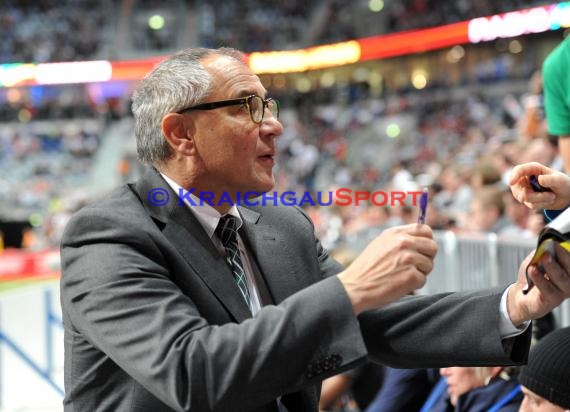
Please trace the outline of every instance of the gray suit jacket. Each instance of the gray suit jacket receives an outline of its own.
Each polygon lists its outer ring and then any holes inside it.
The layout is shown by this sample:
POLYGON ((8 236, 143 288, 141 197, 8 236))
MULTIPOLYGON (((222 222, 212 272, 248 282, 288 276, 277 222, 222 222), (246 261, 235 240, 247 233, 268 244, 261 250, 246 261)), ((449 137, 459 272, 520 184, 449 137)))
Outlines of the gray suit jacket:
POLYGON ((500 290, 406 298, 384 308, 355 317, 348 297, 335 275, 341 269, 316 240, 312 223, 299 209, 292 207, 239 208, 245 224, 241 233, 262 276, 261 282, 272 302, 252 319, 228 267, 192 213, 178 203, 178 197, 157 172, 149 171, 138 183, 117 189, 108 197, 82 209, 70 220, 62 241, 61 299, 65 331, 65 411, 276 411, 275 399, 280 397, 290 412, 317 411, 320 381, 371 359, 397 367, 435 367, 447 365, 511 364, 525 362, 530 337, 528 333, 509 341, 506 349, 497 332, 500 290), (150 190, 163 187, 171 198, 165 206, 153 206, 148 199, 150 190))

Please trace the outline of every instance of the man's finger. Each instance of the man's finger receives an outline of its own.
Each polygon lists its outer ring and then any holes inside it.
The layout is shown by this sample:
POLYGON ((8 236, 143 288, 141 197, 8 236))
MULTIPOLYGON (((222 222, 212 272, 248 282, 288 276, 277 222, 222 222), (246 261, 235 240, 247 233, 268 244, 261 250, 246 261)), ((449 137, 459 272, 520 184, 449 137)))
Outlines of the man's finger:
POLYGON ((559 289, 555 283, 545 277, 545 272, 538 270, 538 268, 533 268, 533 270, 529 270, 529 275, 536 288, 538 288, 543 295, 544 295, 544 299, 550 302, 554 301, 558 302, 563 300, 564 298, 563 292, 559 289))
POLYGON ((568 258, 565 252, 563 256, 562 254, 556 256, 556 259, 549 259, 549 257, 544 258, 541 263, 545 269, 545 279, 566 296, 570 296, 570 279, 569 272, 566 268, 570 267, 567 262, 561 265, 560 260, 568 258))
POLYGON ((422 237, 418 237, 413 240, 414 246, 416 251, 425 256, 432 259, 435 257, 438 251, 438 247, 437 243, 433 240, 422 237))
POLYGON ((421 255, 419 255, 418 261, 416 265, 419 271, 420 271, 425 275, 429 274, 432 271, 433 267, 433 259, 431 259, 425 256, 421 255))
POLYGON ((535 162, 531 162, 522 165, 518 165, 514 167, 510 175, 509 184, 512 185, 517 183, 520 178, 527 176, 544 174, 548 169, 539 163, 535 162))

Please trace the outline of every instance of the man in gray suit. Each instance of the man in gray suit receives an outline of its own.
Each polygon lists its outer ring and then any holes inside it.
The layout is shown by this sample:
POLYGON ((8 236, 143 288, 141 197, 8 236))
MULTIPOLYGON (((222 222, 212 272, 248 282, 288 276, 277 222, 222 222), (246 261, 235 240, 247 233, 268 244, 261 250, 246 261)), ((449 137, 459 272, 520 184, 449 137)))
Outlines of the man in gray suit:
POLYGON ((139 158, 154 167, 136 183, 123 187, 76 214, 68 225, 62 243, 61 295, 65 328, 65 411, 317 411, 321 380, 370 360, 398 367, 438 367, 448 365, 517 364, 526 361, 529 339, 528 320, 542 316, 570 295, 570 256, 561 250, 558 261, 543 261, 549 280, 532 270, 536 287, 523 296, 524 272, 510 289, 420 297, 401 297, 423 286, 437 250, 430 228, 422 223, 384 230, 346 270, 329 257, 315 236, 311 220, 297 207, 231 205, 247 191, 262 193, 272 189, 275 143, 282 132, 277 102, 269 98, 258 77, 245 65, 242 54, 230 49, 191 49, 178 53, 160 64, 143 80, 132 98, 139 158), (198 196, 208 194, 214 206, 201 205, 198 196))

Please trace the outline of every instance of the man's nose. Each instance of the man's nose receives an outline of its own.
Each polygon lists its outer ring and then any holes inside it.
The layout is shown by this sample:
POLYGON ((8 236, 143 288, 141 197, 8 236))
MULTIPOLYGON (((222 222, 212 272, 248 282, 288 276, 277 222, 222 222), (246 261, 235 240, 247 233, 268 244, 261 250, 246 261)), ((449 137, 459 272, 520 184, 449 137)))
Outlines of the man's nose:
POLYGON ((267 136, 277 138, 281 136, 283 132, 283 126, 281 122, 271 114, 271 113, 268 109, 260 126, 260 132, 263 136, 267 136))

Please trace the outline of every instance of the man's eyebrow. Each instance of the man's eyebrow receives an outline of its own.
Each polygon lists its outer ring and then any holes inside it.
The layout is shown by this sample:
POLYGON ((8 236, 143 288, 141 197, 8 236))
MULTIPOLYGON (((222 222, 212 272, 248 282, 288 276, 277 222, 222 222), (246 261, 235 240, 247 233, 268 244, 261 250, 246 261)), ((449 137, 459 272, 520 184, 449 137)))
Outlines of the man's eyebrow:
POLYGON ((247 97, 253 95, 257 95, 263 98, 264 98, 267 92, 264 90, 262 94, 258 94, 258 91, 252 90, 241 90, 243 91, 239 91, 236 95, 236 98, 247 97))

